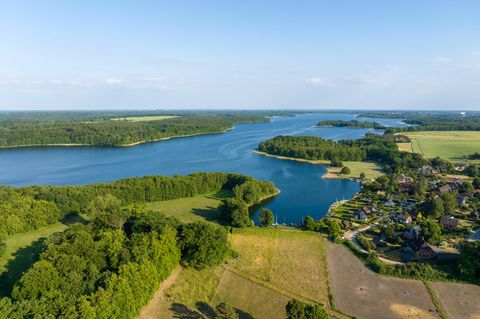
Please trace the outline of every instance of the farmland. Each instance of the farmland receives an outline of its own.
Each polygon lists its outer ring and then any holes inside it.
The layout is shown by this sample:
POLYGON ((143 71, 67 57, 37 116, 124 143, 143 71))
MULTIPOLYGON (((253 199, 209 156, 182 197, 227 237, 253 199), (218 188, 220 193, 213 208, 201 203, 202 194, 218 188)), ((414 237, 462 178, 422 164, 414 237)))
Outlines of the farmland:
MULTIPOLYGON (((411 148, 414 152, 422 154, 426 157, 429 158, 439 157, 454 162, 466 162, 467 156, 480 151, 480 131, 426 131, 424 132, 406 132, 401 134, 406 135, 412 139, 411 144, 411 148)), ((402 145, 401 150, 408 150, 408 145, 402 145)), ((471 162, 479 162, 478 160, 471 162)))

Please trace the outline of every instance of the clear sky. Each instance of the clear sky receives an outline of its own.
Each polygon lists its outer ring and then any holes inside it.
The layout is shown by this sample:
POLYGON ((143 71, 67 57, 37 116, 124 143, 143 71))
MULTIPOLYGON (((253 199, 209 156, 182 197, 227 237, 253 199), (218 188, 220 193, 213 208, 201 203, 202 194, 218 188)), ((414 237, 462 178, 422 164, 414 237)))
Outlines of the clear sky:
POLYGON ((0 0, 0 109, 19 109, 130 108, 307 108, 480 109, 480 1, 444 0, 332 0, 328 1, 196 0, 147 1, 65 0, 0 0))

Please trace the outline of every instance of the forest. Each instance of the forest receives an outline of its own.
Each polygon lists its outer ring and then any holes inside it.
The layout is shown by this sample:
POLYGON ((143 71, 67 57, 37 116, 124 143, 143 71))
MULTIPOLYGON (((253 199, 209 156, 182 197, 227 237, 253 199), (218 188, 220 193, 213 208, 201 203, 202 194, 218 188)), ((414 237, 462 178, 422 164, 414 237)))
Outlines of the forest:
POLYGON ((454 112, 372 112, 359 114, 359 117, 370 118, 396 118, 403 119, 404 122, 413 126, 404 127, 388 128, 387 132, 392 133, 407 131, 458 131, 476 131, 480 130, 480 114, 477 112, 468 112, 468 114, 462 114, 458 112, 452 113, 454 112))
POLYGON ((18 188, 3 186, 0 192, 0 217, 2 221, 0 225, 0 234, 8 235, 33 230, 61 220, 72 214, 87 213, 100 207, 111 206, 111 202, 115 202, 117 208, 133 204, 167 200, 181 198, 227 190, 237 195, 237 199, 250 204, 263 197, 275 194, 277 190, 272 183, 265 181, 259 181, 244 175, 220 173, 194 173, 190 175, 169 177, 155 176, 123 179, 108 183, 101 183, 83 186, 29 186, 18 188))
POLYGON ((264 115, 244 113, 226 114, 204 114, 184 115, 156 121, 123 121, 111 120, 113 114, 99 115, 95 118, 93 114, 88 113, 82 116, 70 116, 60 114, 46 115, 36 117, 32 115, 0 116, 0 147, 9 147, 31 145, 72 144, 106 146, 119 146, 142 142, 152 141, 164 138, 184 135, 218 133, 231 128, 236 124, 243 123, 253 123, 269 121, 264 115))
MULTIPOLYGON (((195 173, 187 176, 164 177, 158 176, 125 179, 114 182, 80 186, 30 186, 19 188, 3 187, 1 193, 3 202, 1 233, 12 234, 37 228, 57 221, 73 213, 83 213, 85 217, 82 222, 74 224, 61 233, 55 233, 48 239, 38 261, 33 263, 14 286, 10 296, 0 299, 0 318, 133 318, 150 299, 158 286, 178 264, 199 269, 218 265, 234 254, 228 242, 226 230, 221 226, 204 222, 185 224, 159 213, 146 210, 141 203, 187 197, 223 190, 229 192, 232 198, 226 198, 244 207, 264 197, 276 194, 277 190, 272 183, 258 180, 243 175, 222 173, 195 173)), ((231 220, 230 214, 245 214, 240 219, 247 220, 241 227, 251 225, 247 209, 238 211, 223 209, 224 220, 231 220)), ((0 240, 0 249, 4 246, 0 240)))
POLYGON ((387 128, 386 127, 377 122, 367 121, 349 120, 351 121, 341 120, 325 120, 318 123, 317 122, 317 126, 324 127, 336 127, 357 128, 370 128, 382 130, 387 128))

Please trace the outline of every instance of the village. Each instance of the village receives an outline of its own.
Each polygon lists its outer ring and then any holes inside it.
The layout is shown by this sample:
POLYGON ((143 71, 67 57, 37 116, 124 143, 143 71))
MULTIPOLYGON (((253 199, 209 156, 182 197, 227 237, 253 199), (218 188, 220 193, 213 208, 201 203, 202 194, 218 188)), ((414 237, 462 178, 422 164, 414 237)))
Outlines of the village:
POLYGON ((343 238, 352 241, 360 250, 368 252, 375 251, 382 260, 391 264, 396 264, 414 261, 442 262, 458 258, 460 242, 466 241, 480 240, 480 192, 479 185, 469 177, 461 174, 467 166, 463 164, 454 165, 455 175, 443 174, 438 170, 426 165, 408 174, 398 174, 383 176, 371 181, 364 181, 362 191, 349 200, 334 202, 329 211, 329 217, 338 221, 343 231, 343 238))

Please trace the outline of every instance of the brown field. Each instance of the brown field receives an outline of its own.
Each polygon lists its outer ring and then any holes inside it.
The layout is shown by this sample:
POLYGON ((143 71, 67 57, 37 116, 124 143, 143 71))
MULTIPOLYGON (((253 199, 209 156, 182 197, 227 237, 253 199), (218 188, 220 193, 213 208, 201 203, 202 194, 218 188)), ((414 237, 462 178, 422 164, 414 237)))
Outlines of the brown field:
POLYGON ((376 319, 391 318, 439 318, 435 307, 422 282, 414 280, 409 280, 385 277, 377 275, 365 267, 362 262, 343 246, 335 244, 327 243, 327 250, 328 262, 333 291, 337 306, 340 310, 360 318, 376 319))
POLYGON ((480 319, 480 286, 470 285, 466 284, 448 283, 435 282, 430 284, 435 291, 448 315, 449 319, 480 319))

